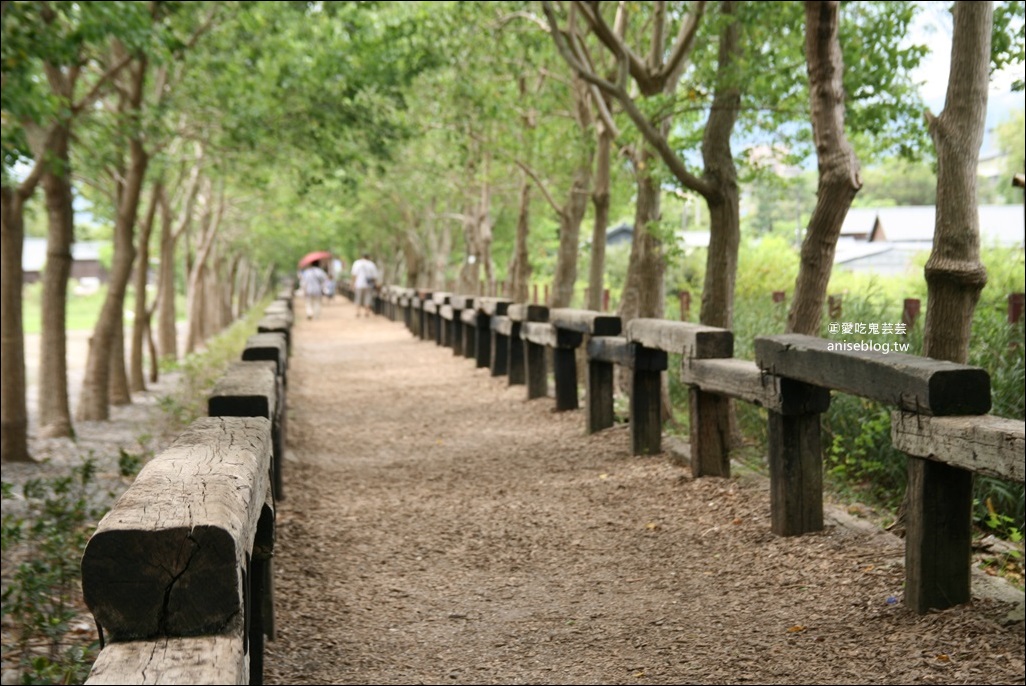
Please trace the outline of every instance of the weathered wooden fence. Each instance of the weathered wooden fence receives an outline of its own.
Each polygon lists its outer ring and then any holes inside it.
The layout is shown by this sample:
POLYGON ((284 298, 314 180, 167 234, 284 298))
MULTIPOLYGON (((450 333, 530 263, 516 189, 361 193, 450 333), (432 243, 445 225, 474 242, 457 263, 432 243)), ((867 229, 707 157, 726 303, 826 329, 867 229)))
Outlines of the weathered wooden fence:
POLYGON ((282 498, 282 469, 286 427, 284 407, 292 312, 292 289, 286 287, 267 309, 255 335, 249 338, 239 362, 233 363, 217 382, 208 399, 208 416, 195 421, 164 451, 148 463, 99 524, 82 557, 82 584, 85 600, 100 629, 103 645, 86 684, 262 684, 264 638, 274 639, 273 564, 275 501, 282 498))
POLYGON ((661 374, 668 370, 668 355, 680 355, 680 378, 689 388, 691 470, 695 476, 730 476, 729 399, 749 402, 767 409, 772 531, 785 537, 823 529, 823 468, 819 416, 829 408, 831 390, 855 395, 893 406, 892 439, 895 446, 909 455, 909 497, 906 515, 906 602, 919 614, 970 600, 972 479, 975 472, 1019 482, 1024 481, 1024 422, 990 416, 990 381, 986 370, 904 354, 840 350, 828 340, 800 335, 763 336, 755 340, 755 362, 734 358, 732 331, 670 320, 634 319, 624 327, 618 317, 594 311, 549 308, 497 298, 474 297, 385 286, 378 294, 380 309, 394 321, 403 321, 415 335, 474 359, 478 367, 489 367, 493 376, 506 375, 510 385, 525 384, 527 399, 548 397, 551 357, 556 411, 579 408, 576 351, 584 345, 587 357, 585 429, 591 433, 613 426, 614 367, 631 374, 630 414, 631 450, 637 455, 661 452, 661 374))

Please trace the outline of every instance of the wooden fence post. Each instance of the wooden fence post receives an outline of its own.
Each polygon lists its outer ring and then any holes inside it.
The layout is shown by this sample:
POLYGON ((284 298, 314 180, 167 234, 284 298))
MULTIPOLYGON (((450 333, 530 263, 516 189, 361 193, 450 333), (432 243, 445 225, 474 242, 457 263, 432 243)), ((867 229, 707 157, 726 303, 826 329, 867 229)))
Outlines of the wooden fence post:
POLYGON ((491 316, 478 307, 475 313, 475 324, 468 333, 473 336, 475 349, 474 353, 475 364, 476 368, 491 368, 491 316))
POLYGON ((792 536, 823 529, 823 510, 822 455, 820 425, 820 416, 829 404, 829 393, 824 389, 782 377, 780 384, 782 411, 768 410, 768 462, 771 484, 771 530, 779 536, 792 536))
POLYGON ((545 347, 529 342, 525 335, 527 327, 535 323, 547 323, 550 312, 546 306, 524 304, 510 307, 508 314, 514 324, 510 352, 509 377, 511 385, 518 383, 526 383, 528 399, 546 396, 548 388, 546 356, 545 347))
POLYGON ((911 331, 917 320, 921 310, 921 303, 919 299, 909 298, 905 298, 903 307, 902 321, 906 328, 906 334, 911 331))
POLYGON ((680 308, 680 321, 689 321, 690 315, 691 295, 689 291, 682 290, 678 293, 680 308))
POLYGON ((588 342, 587 416, 586 433, 591 434, 613 426, 614 422, 614 364, 618 361, 625 366, 633 367, 633 363, 627 364, 627 351, 631 345, 623 337, 606 337, 594 336, 588 342))
POLYGON ((971 597, 972 509, 973 473, 957 467, 923 458, 908 456, 908 504, 906 514, 906 540, 905 563, 906 569, 905 602, 921 615, 933 608, 942 609, 969 601, 971 597))
MULTIPOLYGON (((546 350, 545 346, 524 339, 527 394, 527 399, 533 399, 547 396, 548 385, 546 356, 546 350)), ((522 330, 531 324, 523 323, 522 330)))
POLYGON ((585 336, 614 336, 620 334, 622 327, 620 317, 605 315, 593 310, 565 308, 557 308, 550 311, 549 320, 555 329, 555 341, 553 353, 555 371, 557 411, 576 409, 579 407, 577 394, 578 388, 576 350, 583 342, 585 336))
POLYGON ((838 320, 842 315, 842 295, 831 295, 828 299, 828 315, 831 320, 838 320))
POLYGON ((662 372, 668 368, 668 354, 664 351, 647 348, 636 343, 632 343, 633 373, 632 391, 630 397, 632 455, 651 455, 661 452, 662 415, 661 408, 661 382, 662 372))
POLYGON ((1013 293, 1008 295, 1008 322, 1011 324, 1017 324, 1022 318, 1023 312, 1026 305, 1026 294, 1022 293, 1013 293))

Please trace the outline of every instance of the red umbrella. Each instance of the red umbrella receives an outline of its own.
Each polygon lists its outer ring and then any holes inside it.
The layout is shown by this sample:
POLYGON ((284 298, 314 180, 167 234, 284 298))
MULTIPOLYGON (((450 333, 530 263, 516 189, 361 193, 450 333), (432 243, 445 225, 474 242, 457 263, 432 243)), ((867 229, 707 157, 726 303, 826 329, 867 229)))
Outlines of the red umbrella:
POLYGON ((316 252, 311 252, 304 256, 298 263, 299 268, 303 268, 314 262, 317 262, 321 260, 330 258, 332 253, 325 251, 314 251, 316 252))

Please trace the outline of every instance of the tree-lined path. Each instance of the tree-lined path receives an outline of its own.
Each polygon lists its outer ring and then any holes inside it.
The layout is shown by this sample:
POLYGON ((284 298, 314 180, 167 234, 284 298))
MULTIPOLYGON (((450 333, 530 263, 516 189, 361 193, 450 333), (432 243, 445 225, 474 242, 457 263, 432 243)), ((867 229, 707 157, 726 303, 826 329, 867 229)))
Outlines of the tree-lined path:
POLYGON ((267 683, 411 684, 416 683, 1021 683, 1024 671, 1023 623, 1003 623, 1011 607, 975 583, 973 604, 919 617, 900 603, 903 579, 902 540, 829 507, 826 531, 792 539, 771 535, 766 480, 739 468, 737 477, 692 479, 689 469, 671 464, 667 456, 630 457, 629 436, 622 427, 586 437, 581 412, 554 413, 552 398, 527 401, 523 386, 513 386, 446 348, 417 340, 402 325, 381 317, 357 318, 351 302, 335 298, 316 320, 297 319, 288 378, 289 443, 285 473, 285 500, 279 503, 275 585, 277 638, 266 646, 267 683))

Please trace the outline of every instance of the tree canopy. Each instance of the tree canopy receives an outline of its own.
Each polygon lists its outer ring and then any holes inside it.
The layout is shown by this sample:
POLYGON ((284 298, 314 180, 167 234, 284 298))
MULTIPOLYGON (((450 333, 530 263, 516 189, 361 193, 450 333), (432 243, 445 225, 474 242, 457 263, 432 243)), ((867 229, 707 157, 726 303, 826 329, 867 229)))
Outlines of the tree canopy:
MULTIPOLYGON (((174 294, 188 296, 191 327, 199 341, 224 319, 198 290, 207 279, 251 292, 256 274, 290 274, 303 253, 326 248, 345 261, 373 251, 389 281, 419 287, 526 291, 528 278, 552 284, 555 304, 595 303, 602 283, 606 222, 634 218, 636 236, 630 270, 623 291, 640 293, 630 313, 660 314, 666 264, 675 259, 678 218, 662 211, 703 196, 721 272, 707 269, 708 321, 729 326, 738 235, 802 221, 815 203, 812 160, 815 152, 801 2, 261 2, 221 0, 200 2, 2 2, 2 131, 6 269, 14 269, 27 222, 46 225, 53 260, 48 264, 44 332, 53 359, 62 359, 63 309, 71 244, 84 236, 87 220, 117 237, 112 265, 123 285, 111 290, 111 345, 119 345, 117 321, 139 253, 159 266, 160 291, 149 311, 159 323, 161 354, 174 355, 174 294), (76 197, 89 200, 91 217, 82 217, 76 197), (587 279, 577 273, 579 256, 592 268, 587 279)), ((908 38, 920 2, 841 3, 837 23, 845 131, 865 171, 865 201, 929 202, 924 170, 933 160, 914 72, 932 45, 908 38)), ((1022 2, 996 4, 991 55, 992 71, 1023 63, 1022 2)), ((64 369, 56 362, 45 397, 57 431, 69 431, 64 369)), ((1019 152, 1008 171, 1022 170, 1020 122, 998 129, 1003 145, 1019 152)), ((4 341, 22 337, 5 328, 4 341)))

